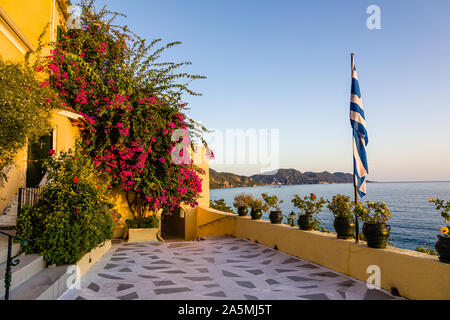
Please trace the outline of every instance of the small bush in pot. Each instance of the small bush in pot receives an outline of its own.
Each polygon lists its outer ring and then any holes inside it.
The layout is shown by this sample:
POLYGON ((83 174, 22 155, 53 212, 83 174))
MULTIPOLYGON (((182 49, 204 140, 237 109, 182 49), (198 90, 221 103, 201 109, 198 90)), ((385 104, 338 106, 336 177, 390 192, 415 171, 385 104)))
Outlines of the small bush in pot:
POLYGON ((338 194, 332 198, 327 207, 331 211, 335 218, 333 225, 339 239, 348 239, 353 237, 355 230, 355 224, 353 210, 354 205, 352 203, 349 196, 342 195, 338 194))
POLYGON ((435 248, 439 255, 439 260, 446 263, 450 263, 450 236, 449 232, 450 226, 446 224, 450 221, 450 201, 445 202, 439 198, 435 199, 432 198, 428 201, 435 204, 436 210, 440 210, 446 226, 443 226, 440 230, 441 234, 437 236, 438 240, 435 245, 435 248))
POLYGON ((249 201, 249 205, 251 209, 251 213, 250 213, 253 220, 258 220, 261 218, 262 214, 262 212, 267 212, 269 208, 268 204, 262 201, 264 200, 257 198, 253 198, 249 201))
POLYGON ((355 209, 359 218, 364 221, 363 228, 363 234, 368 246, 372 248, 378 248, 382 249, 386 248, 387 241, 389 237, 391 227, 385 223, 390 219, 391 212, 389 210, 387 205, 383 202, 367 202, 363 204, 357 204, 355 209))
POLYGON ((299 217, 298 222, 299 228, 302 230, 313 230, 315 224, 317 224, 317 220, 312 216, 316 213, 319 213, 322 208, 327 201, 322 198, 319 199, 313 192, 308 196, 302 198, 298 195, 294 195, 294 197, 291 201, 296 208, 300 209, 299 217))
POLYGON ((262 195, 263 199, 269 208, 275 209, 270 211, 269 218, 272 224, 279 224, 282 222, 283 216, 279 205, 284 202, 282 201, 284 200, 280 200, 275 196, 270 196, 264 193, 262 195))
POLYGON ((234 199, 233 206, 237 208, 238 214, 240 216, 246 216, 248 212, 248 206, 249 202, 252 198, 252 196, 244 193, 240 193, 236 195, 235 195, 234 199))

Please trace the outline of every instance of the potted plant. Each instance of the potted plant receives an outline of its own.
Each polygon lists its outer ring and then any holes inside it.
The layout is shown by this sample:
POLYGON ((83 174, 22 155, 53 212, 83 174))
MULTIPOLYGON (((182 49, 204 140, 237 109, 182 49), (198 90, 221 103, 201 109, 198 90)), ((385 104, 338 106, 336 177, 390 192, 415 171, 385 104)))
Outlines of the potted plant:
POLYGON ((258 198, 254 198, 252 197, 249 202, 249 205, 251 209, 251 213, 250 214, 253 220, 259 220, 262 216, 262 211, 267 212, 269 208, 268 204, 263 202, 264 201, 258 198))
MULTIPOLYGON (((439 255, 439 260, 446 263, 450 263, 450 236, 449 232, 450 226, 447 225, 440 228, 441 234, 437 236, 438 240, 435 245, 435 248, 439 255)), ((450 220, 450 201, 444 202, 445 201, 438 198, 435 201, 432 197, 429 201, 435 204, 436 210, 440 210, 441 214, 444 219, 444 223, 447 224, 450 220)))
POLYGON ((268 196, 267 194, 263 193, 262 195, 263 199, 269 208, 273 208, 275 210, 270 211, 269 218, 272 224, 279 224, 282 222, 283 216, 281 212, 281 210, 279 206, 284 201, 282 200, 278 200, 277 196, 268 196))
POLYGON ((389 237, 391 226, 385 223, 390 219, 391 212, 389 210, 387 205, 383 202, 368 202, 364 204, 357 204, 356 208, 356 212, 359 218, 364 221, 363 228, 362 230, 368 246, 372 248, 379 248, 383 249, 386 248, 386 244, 389 237))
POLYGON ((355 224, 353 210, 353 205, 351 201, 349 196, 342 195, 338 194, 332 198, 327 207, 331 211, 335 218, 333 225, 339 239, 347 239, 352 238, 355 231, 355 224))
POLYGON ((301 213, 299 214, 298 225, 301 230, 312 230, 314 226, 314 219, 313 215, 316 213, 319 213, 323 206, 327 201, 322 198, 318 199, 314 193, 312 193, 308 196, 306 196, 302 199, 299 195, 294 195, 294 197, 291 201, 296 208, 300 209, 301 213))
POLYGON ((158 216, 155 214, 151 214, 147 216, 137 219, 127 219, 125 222, 128 228, 128 242, 133 242, 154 241, 158 240, 159 220, 158 216))
POLYGON ((244 193, 238 193, 234 198, 233 206, 237 208, 238 214, 240 216, 246 216, 248 212, 248 204, 252 197, 251 196, 244 193))

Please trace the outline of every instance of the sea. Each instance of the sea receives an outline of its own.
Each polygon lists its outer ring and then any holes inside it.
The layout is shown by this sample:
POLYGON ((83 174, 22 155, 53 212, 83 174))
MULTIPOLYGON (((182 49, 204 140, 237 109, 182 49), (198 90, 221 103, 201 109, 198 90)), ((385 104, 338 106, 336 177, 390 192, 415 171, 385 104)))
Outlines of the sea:
MULTIPOLYGON (((440 228, 444 225, 444 220, 433 204, 428 202, 431 197, 450 200, 450 181, 444 182, 379 182, 367 184, 367 194, 362 201, 382 201, 386 203, 392 213, 391 218, 388 222, 391 226, 390 245, 394 247, 414 250, 425 245, 434 248, 440 228)), ((276 196, 284 201, 280 206, 283 214, 287 216, 293 211, 298 214, 298 210, 292 205, 291 200, 296 193, 302 197, 311 193, 329 200, 336 194, 349 195, 353 200, 353 184, 318 184, 314 185, 265 186, 216 189, 210 189, 210 200, 224 199, 226 204, 232 208, 233 199, 236 194, 243 192, 258 197, 263 193, 276 196)), ((325 207, 317 216, 323 226, 329 231, 334 233, 333 223, 334 217, 328 209, 325 207)), ((268 220, 269 212, 265 212, 262 218, 268 220)), ((287 223, 287 219, 283 218, 283 223, 287 223)), ((360 229, 362 224, 360 221, 360 229)))

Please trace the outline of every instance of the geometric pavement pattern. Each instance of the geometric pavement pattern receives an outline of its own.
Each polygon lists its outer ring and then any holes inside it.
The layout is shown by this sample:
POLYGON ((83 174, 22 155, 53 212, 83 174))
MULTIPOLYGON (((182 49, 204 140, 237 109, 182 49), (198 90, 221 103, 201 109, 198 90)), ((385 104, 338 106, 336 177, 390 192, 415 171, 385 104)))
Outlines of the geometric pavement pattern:
POLYGON ((170 300, 213 300, 217 299, 238 300, 349 300, 400 299, 383 290, 368 289, 366 283, 310 262, 248 240, 226 236, 205 238, 199 241, 173 242, 148 242, 115 244, 81 279, 81 289, 68 290, 60 299, 64 300, 75 299, 103 300, 107 299, 130 300, 136 299, 151 300, 165 299, 170 300))

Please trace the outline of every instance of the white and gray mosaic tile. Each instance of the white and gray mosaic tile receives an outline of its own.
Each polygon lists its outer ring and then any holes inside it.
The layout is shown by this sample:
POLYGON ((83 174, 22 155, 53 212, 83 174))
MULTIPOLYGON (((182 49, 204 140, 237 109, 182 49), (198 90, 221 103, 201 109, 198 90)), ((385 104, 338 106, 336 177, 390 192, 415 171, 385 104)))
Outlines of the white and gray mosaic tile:
POLYGON ((179 242, 154 242, 113 245, 112 249, 82 277, 81 289, 73 289, 65 293, 60 299, 91 299, 100 300, 109 299, 130 300, 134 299, 203 300, 219 299, 252 300, 262 299, 269 300, 291 300, 314 299, 318 300, 373 299, 397 299, 384 290, 368 290, 365 283, 307 261, 247 240, 230 237, 211 237, 201 241, 179 242))

